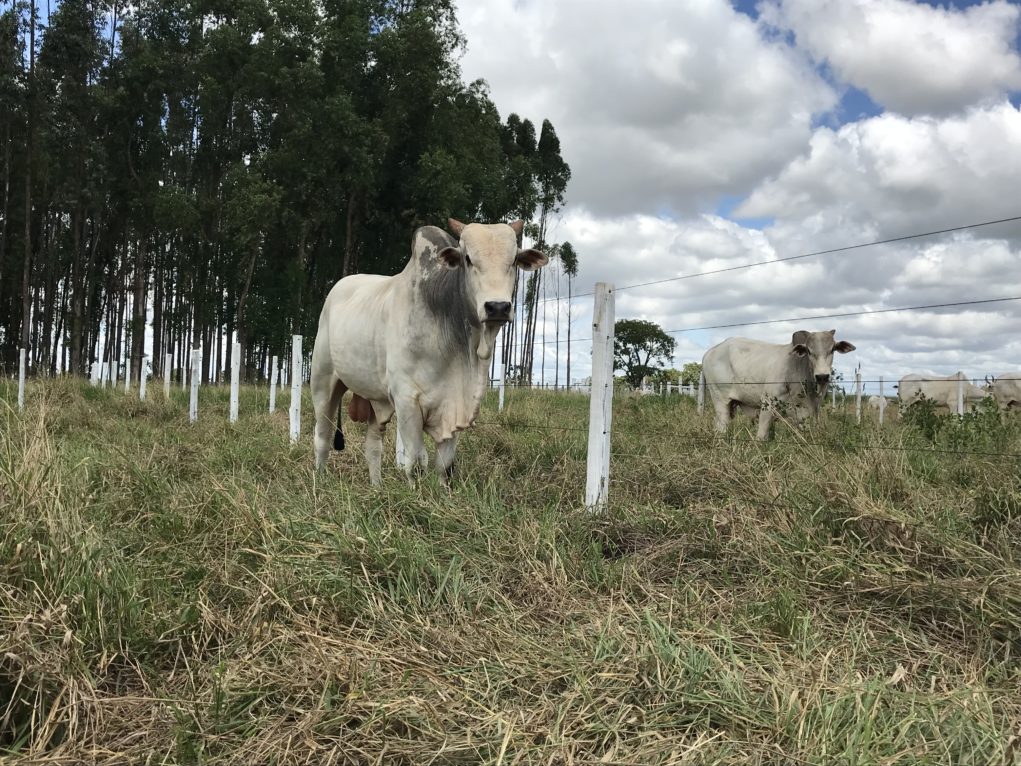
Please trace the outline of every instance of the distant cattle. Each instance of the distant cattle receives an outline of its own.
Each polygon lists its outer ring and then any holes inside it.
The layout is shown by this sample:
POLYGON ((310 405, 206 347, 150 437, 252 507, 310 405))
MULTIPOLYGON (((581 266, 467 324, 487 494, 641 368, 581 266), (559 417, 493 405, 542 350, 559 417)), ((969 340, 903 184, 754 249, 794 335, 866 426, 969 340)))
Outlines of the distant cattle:
POLYGON ((391 276, 360 274, 342 278, 329 292, 322 311, 312 357, 311 384, 316 417, 314 449, 317 468, 324 464, 331 446, 344 449, 339 410, 345 391, 355 394, 348 410, 353 419, 369 423, 364 447, 372 485, 379 483, 381 474, 382 433, 395 413, 405 452, 405 470, 410 477, 416 467, 428 464, 422 433, 428 433, 436 443, 436 468, 445 484, 452 470, 458 434, 473 423, 486 389, 489 363, 498 331, 513 318, 512 297, 517 269, 532 271, 545 265, 549 259, 537 250, 517 248, 523 221, 501 224, 462 223, 452 219, 447 222, 458 241, 433 225, 420 228, 413 234, 411 259, 401 273, 391 276))
POLYGON ((897 412, 897 407, 898 403, 896 399, 884 396, 875 395, 868 397, 867 404, 868 408, 880 411, 881 404, 884 407, 883 412, 885 416, 889 416, 897 412), (885 405, 882 404, 885 399, 885 405))
POLYGON ((800 331, 794 333, 790 343, 774 344, 742 338, 730 338, 709 349, 702 360, 706 384, 715 408, 717 432, 725 432, 738 409, 751 416, 758 416, 758 439, 769 439, 771 425, 779 409, 786 409, 797 422, 816 414, 829 386, 834 352, 843 354, 854 350, 855 346, 846 341, 834 342, 835 330, 814 332, 800 331))
POLYGON ((1003 410, 1014 408, 1021 408, 1021 372, 1006 372, 994 377, 986 377, 988 392, 992 395, 999 408, 1003 410))
POLYGON ((909 406, 922 398, 934 402, 937 407, 945 407, 953 411, 957 411, 958 393, 963 386, 963 401, 965 407, 973 406, 989 395, 983 389, 970 383, 962 371, 945 377, 915 374, 906 375, 899 381, 898 390, 902 407, 909 406))

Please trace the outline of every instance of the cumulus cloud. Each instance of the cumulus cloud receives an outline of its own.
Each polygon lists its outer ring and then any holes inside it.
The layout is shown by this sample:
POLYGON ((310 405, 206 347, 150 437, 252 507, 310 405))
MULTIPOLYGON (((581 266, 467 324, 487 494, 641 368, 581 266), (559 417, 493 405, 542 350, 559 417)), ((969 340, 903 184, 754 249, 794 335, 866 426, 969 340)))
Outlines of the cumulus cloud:
POLYGON ((628 4, 606 0, 560 0, 556 3, 512 0, 475 0, 461 9, 460 19, 469 44, 461 66, 466 79, 487 79, 502 114, 513 111, 537 121, 548 116, 556 127, 573 174, 570 195, 572 202, 604 215, 667 210, 686 213, 715 208, 722 194, 739 195, 761 178, 777 171, 803 147, 811 132, 812 118, 835 105, 835 93, 801 56, 781 40, 766 38, 753 20, 735 11, 725 0, 686 4, 663 0, 634 0, 628 4))
MULTIPOLYGON (((748 263, 1020 214, 1015 183, 1021 175, 1021 112, 1002 95, 1011 85, 1018 53, 1001 29, 1016 28, 1017 9, 998 1, 965 12, 912 5, 905 13, 921 14, 900 39, 908 54, 919 45, 916 34, 928 28, 929 48, 952 52, 941 59, 939 83, 915 75, 916 59, 886 58, 885 73, 895 95, 911 81, 925 104, 834 127, 817 126, 834 102, 834 91, 806 61, 824 59, 842 80, 868 89, 872 81, 850 76, 804 34, 778 35, 719 0, 689 5, 650 0, 628 4, 575 0, 543 4, 529 0, 475 0, 460 11, 469 46, 462 66, 466 78, 486 78, 500 112, 553 120, 574 173, 561 220, 554 227, 551 241, 571 241, 580 256, 580 270, 573 292, 588 294, 599 280, 621 286, 654 283, 617 291, 617 318, 646 318, 670 330, 986 298, 1021 295, 1021 225, 1004 225, 686 279, 660 280, 748 263), (987 57, 977 70, 970 57, 977 44, 987 57), (981 45, 973 41, 983 28, 990 38, 981 45)), ((836 363, 846 373, 860 362, 868 377, 895 379, 908 372, 945 375, 960 369, 974 376, 1021 366, 1021 302, 679 332, 675 365, 699 359, 708 347, 733 334, 783 343, 796 329, 834 329, 859 349, 836 363)), ((589 375, 591 296, 583 295, 572 307, 572 378, 589 375)), ((545 377, 550 380, 558 348, 563 381, 568 313, 545 302, 545 377), (553 345, 557 316, 562 339, 553 345)), ((797 0, 761 6, 765 18, 793 26, 794 11, 811 15, 797 0)), ((557 280, 554 264, 547 275, 547 297, 557 280)), ((864 0, 848 0, 847 7, 870 9, 864 0)), ((892 0, 881 5, 895 10, 906 3, 892 0)))
POLYGON ((819 61, 827 62, 838 79, 868 92, 872 99, 886 108, 905 114, 948 114, 968 106, 1002 98, 1008 92, 1021 89, 1021 59, 1014 48, 1021 12, 1017 5, 999 0, 965 8, 935 7, 906 0, 772 0, 761 5, 762 23, 795 33, 798 46, 819 61))

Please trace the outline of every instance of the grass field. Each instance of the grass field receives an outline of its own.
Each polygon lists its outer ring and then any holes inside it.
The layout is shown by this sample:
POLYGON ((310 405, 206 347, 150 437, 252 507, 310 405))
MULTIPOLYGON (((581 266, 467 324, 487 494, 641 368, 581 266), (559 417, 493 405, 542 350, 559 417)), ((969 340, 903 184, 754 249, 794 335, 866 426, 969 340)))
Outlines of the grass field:
POLYGON ((988 411, 961 421, 924 413, 908 422, 856 426, 846 412, 829 413, 805 432, 779 427, 775 443, 755 444, 749 420, 719 441, 686 398, 622 397, 615 403, 610 508, 602 517, 582 510, 588 400, 582 395, 512 392, 504 414, 487 400, 478 426, 464 436, 451 492, 429 477, 410 489, 386 461, 382 488, 369 489, 360 428, 347 427, 348 446, 321 475, 312 471, 308 401, 300 445, 287 444, 286 393, 275 416, 266 415, 267 390, 244 389, 239 424, 227 424, 227 390, 203 389, 198 424, 189 424, 184 391, 166 401, 154 386, 148 402, 73 381, 33 382, 24 415, 14 411, 15 390, 4 380, 0 395, 0 763, 350 764, 1013 764, 1021 755, 1021 427, 988 411))

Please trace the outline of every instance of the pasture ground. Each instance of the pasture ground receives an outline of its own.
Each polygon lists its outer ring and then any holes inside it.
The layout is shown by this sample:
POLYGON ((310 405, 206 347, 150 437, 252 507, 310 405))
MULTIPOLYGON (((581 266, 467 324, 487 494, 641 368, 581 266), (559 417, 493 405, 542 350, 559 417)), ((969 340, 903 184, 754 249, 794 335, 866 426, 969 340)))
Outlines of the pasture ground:
POLYGON ((348 447, 318 476, 312 470, 307 397, 300 445, 287 444, 286 392, 275 415, 265 414, 268 391, 244 388, 239 424, 227 424, 227 389, 203 389, 198 424, 188 424, 186 393, 150 387, 150 401, 65 380, 30 383, 27 410, 18 415, 10 381, 0 382, 0 761, 5 763, 354 764, 1012 764, 1021 758, 1021 461, 983 453, 1021 453, 1021 425, 986 411, 964 421, 924 413, 909 423, 855 425, 848 412, 829 413, 805 432, 779 428, 777 442, 759 446, 746 419, 727 441, 715 440, 688 398, 624 397, 615 403, 610 510, 599 518, 581 510, 588 402, 585 396, 512 391, 504 414, 488 400, 478 426, 463 436, 452 492, 430 478, 409 489, 390 463, 380 490, 368 488, 360 427, 347 426, 348 447))

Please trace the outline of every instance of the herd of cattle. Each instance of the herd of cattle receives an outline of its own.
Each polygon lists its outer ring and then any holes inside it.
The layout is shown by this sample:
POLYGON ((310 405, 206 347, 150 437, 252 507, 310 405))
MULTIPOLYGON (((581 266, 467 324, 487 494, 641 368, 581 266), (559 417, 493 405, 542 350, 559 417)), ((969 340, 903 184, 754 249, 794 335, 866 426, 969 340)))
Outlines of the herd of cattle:
MULTIPOLYGON (((423 437, 427 432, 436 443, 436 468, 444 484, 449 480, 459 434, 475 420, 488 384, 488 369, 498 331, 512 319, 512 302, 517 270, 534 271, 549 262, 542 252, 517 247, 524 223, 497 224, 465 223, 449 219, 450 235, 433 225, 420 228, 413 234, 411 258, 403 271, 391 277, 358 273, 339 280, 326 297, 312 354, 311 388, 316 417, 314 448, 316 467, 322 467, 331 448, 344 449, 340 410, 343 394, 353 392, 347 411, 352 420, 368 423, 365 450, 372 485, 380 482, 383 431, 394 417, 404 448, 404 468, 408 476, 428 463, 423 437)), ((794 333, 789 343, 777 344, 732 337, 709 349, 703 357, 704 378, 715 409, 716 429, 723 432, 738 411, 758 418, 758 437, 768 440, 773 420, 783 412, 799 422, 818 413, 831 381, 833 354, 853 352, 854 344, 835 340, 835 330, 794 333)), ((941 379, 910 375, 900 380, 899 393, 902 404, 923 397, 955 409, 963 373, 941 379)), ((965 402, 974 402, 991 395, 1002 408, 1021 405, 1021 373, 1006 373, 979 387, 963 380, 965 402)))
MULTIPOLYGON (((830 383, 833 354, 853 351, 856 347, 846 341, 835 341, 835 330, 811 332, 801 330, 794 333, 789 344, 774 344, 741 338, 730 338, 709 349, 703 357, 703 370, 716 415, 716 429, 722 433, 739 410, 758 419, 758 438, 769 439, 772 421, 783 411, 798 423, 818 413, 830 383)), ((984 388, 972 384, 961 371, 950 376, 939 377, 908 374, 898 383, 899 405, 906 406, 922 399, 932 401, 936 406, 956 410, 960 398, 963 407, 972 407, 989 396, 1004 410, 1021 406, 1021 373, 1004 373, 995 377, 987 376, 984 388)), ((892 403, 879 397, 871 397, 869 402, 874 408, 892 403)))

